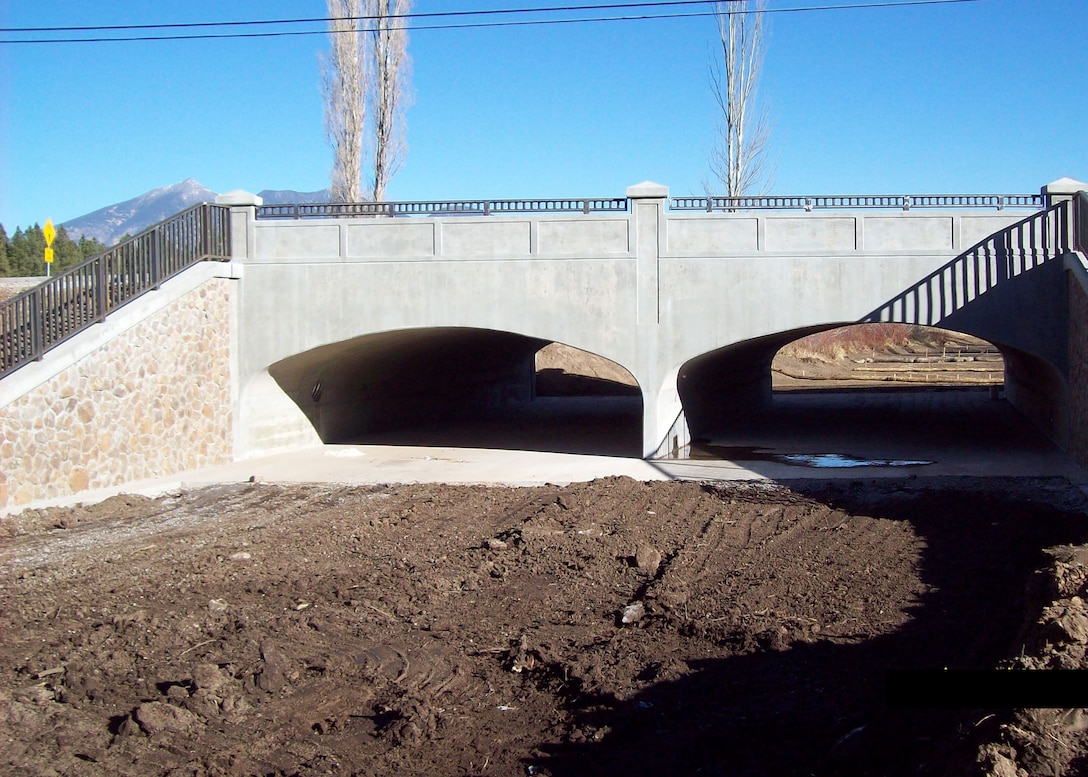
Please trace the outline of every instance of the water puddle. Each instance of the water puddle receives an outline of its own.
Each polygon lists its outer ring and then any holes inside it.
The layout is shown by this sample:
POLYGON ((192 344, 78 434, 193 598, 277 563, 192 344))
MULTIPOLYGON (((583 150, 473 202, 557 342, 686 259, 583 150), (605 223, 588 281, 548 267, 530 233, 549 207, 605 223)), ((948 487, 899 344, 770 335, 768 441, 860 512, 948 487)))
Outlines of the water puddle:
POLYGON ((726 460, 740 462, 765 461, 812 468, 896 467, 930 465, 936 462, 927 460, 889 459, 871 459, 836 453, 786 454, 776 452, 771 449, 752 446, 729 446, 715 445, 705 441, 696 441, 691 444, 688 458, 694 460, 726 460))

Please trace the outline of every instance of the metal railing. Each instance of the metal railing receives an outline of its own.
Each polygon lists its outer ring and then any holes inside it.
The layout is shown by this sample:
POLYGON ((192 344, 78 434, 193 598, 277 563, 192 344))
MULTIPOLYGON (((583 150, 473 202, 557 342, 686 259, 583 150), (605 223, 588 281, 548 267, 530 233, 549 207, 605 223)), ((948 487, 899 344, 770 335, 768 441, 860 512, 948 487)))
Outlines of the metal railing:
POLYGON ((1088 192, 1082 191, 1074 196, 1072 204, 1073 214, 1073 249, 1084 254, 1088 254, 1088 192))
MULTIPOLYGON (((488 215, 523 213, 561 213, 628 212, 631 208, 627 197, 613 198, 569 198, 502 200, 468 200, 290 204, 263 205, 256 208, 257 219, 308 219, 317 218, 488 215)), ((966 208, 1003 210, 1007 208, 1041 209, 1046 206, 1042 194, 967 194, 963 195, 833 195, 817 196, 673 197, 669 199, 669 209, 673 211, 728 212, 755 210, 772 210, 895 209, 900 210, 966 208)))
POLYGON ((990 208, 1001 210, 1008 208, 1022 208, 1041 209, 1045 204, 1042 194, 973 194, 969 195, 865 195, 728 197, 724 196, 696 197, 673 197, 670 201, 670 209, 675 211, 728 212, 751 210, 801 210, 806 211, 838 209, 869 209, 878 208, 908 211, 914 208, 990 208))
POLYGON ((486 216, 494 214, 567 212, 565 213, 624 212, 628 209, 628 198, 568 198, 513 200, 467 200, 299 204, 264 205, 256 208, 257 219, 289 219, 394 216, 448 216, 467 215, 486 216))
POLYGON ((201 203, 109 249, 0 304, 0 378, 43 355, 52 348, 95 323, 102 321, 109 313, 149 291, 193 264, 208 259, 229 260, 231 256, 229 208, 201 203))

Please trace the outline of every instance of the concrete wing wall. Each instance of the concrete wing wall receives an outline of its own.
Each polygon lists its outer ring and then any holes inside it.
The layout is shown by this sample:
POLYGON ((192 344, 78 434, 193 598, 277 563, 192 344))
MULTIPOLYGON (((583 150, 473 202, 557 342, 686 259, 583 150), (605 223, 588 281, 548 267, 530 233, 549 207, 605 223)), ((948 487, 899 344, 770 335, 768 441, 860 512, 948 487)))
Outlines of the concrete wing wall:
POLYGON ((104 323, 91 328, 54 349, 43 360, 23 367, 0 383, 0 509, 124 483, 232 461, 232 326, 234 282, 222 276, 226 266, 215 262, 196 265, 108 317, 104 323))

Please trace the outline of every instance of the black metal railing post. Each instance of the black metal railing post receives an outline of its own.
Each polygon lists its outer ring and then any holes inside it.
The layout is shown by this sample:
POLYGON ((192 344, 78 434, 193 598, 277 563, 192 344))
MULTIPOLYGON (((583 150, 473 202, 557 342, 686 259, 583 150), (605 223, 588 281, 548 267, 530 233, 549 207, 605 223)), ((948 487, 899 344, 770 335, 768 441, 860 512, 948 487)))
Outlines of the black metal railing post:
POLYGON ((162 235, 160 229, 153 229, 150 241, 150 278, 151 288, 155 290, 159 289, 161 285, 162 269, 161 265, 162 253, 162 235))
POLYGON ((30 347, 28 355, 40 361, 42 349, 41 345, 44 340, 44 320, 40 313, 41 308, 40 299, 40 287, 29 296, 29 319, 27 323, 29 331, 30 347))
POLYGON ((1084 253, 1088 253, 1088 192, 1082 191, 1075 195, 1072 202, 1073 212, 1073 237, 1072 242, 1074 250, 1084 253))
POLYGON ((99 322, 104 320, 107 314, 108 300, 108 286, 106 274, 106 257, 103 255, 93 260, 95 283, 94 295, 95 305, 95 312, 94 321, 99 322))

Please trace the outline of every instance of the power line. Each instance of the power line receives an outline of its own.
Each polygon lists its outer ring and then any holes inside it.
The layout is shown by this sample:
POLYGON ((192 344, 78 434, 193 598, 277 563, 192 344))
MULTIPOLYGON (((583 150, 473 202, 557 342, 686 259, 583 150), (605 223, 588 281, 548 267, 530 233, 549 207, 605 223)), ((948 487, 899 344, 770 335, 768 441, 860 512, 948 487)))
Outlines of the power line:
MULTIPOLYGON (((711 4, 711 0, 665 0, 661 2, 600 4, 589 6, 556 6, 446 12, 413 13, 394 16, 405 23, 391 28, 415 31, 480 29, 510 27, 697 18, 717 15, 717 11, 666 12, 601 16, 468 22, 440 22, 428 24, 410 24, 413 20, 522 14, 563 13, 686 6, 703 6, 711 4)), ((325 35, 330 31, 323 29, 292 30, 115 36, 0 39, 0 45, 33 44, 37 45, 89 43, 243 39, 325 35)), ((336 19, 331 16, 293 19, 124 25, 111 25, 72 27, 34 27, 0 28, 0 33, 116 32, 146 30, 190 29, 299 24, 325 24, 336 19)), ((933 6, 983 2, 987 0, 893 0, 889 2, 860 2, 821 6, 800 6, 763 9, 762 13, 775 14, 831 11, 884 9, 917 6, 933 6)), ((376 16, 347 17, 357 21, 374 21, 376 16)), ((741 13, 757 13, 754 8, 741 13)))
POLYGON ((437 12, 412 12, 404 14, 392 14, 386 17, 364 15, 344 17, 318 17, 283 19, 177 23, 115 25, 0 28, 0 32, 58 32, 81 31, 109 31, 163 29, 184 29, 216 27, 319 23, 343 20, 374 21, 383 18, 408 20, 431 18, 447 18, 578 11, 585 10, 612 10, 630 8, 707 5, 713 0, 661 0, 653 2, 637 2, 615 3, 581 6, 557 6, 437 12))

